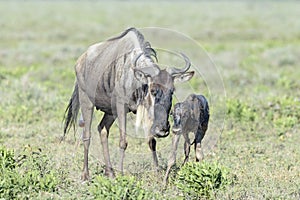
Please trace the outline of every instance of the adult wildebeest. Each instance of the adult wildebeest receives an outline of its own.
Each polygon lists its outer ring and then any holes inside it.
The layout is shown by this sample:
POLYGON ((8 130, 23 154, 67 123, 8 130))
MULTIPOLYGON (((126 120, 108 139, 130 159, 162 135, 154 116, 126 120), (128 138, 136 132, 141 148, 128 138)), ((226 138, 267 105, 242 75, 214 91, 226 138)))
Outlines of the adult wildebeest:
POLYGON ((84 144, 84 162, 82 179, 86 181, 89 177, 88 164, 88 155, 91 135, 90 131, 94 107, 104 112, 104 116, 98 126, 98 130, 100 135, 103 151, 105 164, 105 173, 107 176, 114 177, 114 172, 110 160, 108 144, 109 129, 117 117, 120 135, 120 170, 123 175, 123 164, 124 154, 127 146, 126 135, 126 113, 131 112, 135 113, 139 109, 147 112, 146 119, 148 125, 147 129, 149 136, 148 143, 153 155, 154 162, 156 169, 158 165, 156 153, 156 141, 153 137, 166 137, 169 133, 169 126, 168 117, 171 106, 175 80, 182 81, 187 81, 193 76, 194 72, 187 72, 191 64, 188 58, 182 54, 186 64, 183 69, 171 68, 161 70, 158 65, 154 62, 153 57, 156 59, 156 52, 151 46, 149 42, 145 41, 143 36, 136 28, 129 28, 120 35, 102 43, 98 43, 89 47, 87 51, 78 59, 75 67, 76 75, 76 79, 75 88, 66 111, 65 117, 64 134, 65 135, 70 126, 74 125, 80 108, 83 120, 82 125, 84 125, 82 140, 84 144))
POLYGON ((203 95, 198 95, 192 94, 187 97, 185 101, 175 104, 173 114, 174 124, 172 128, 173 135, 172 142, 172 153, 169 160, 167 170, 165 175, 164 182, 166 184, 168 180, 168 176, 170 172, 171 167, 175 164, 176 160, 176 153, 180 136, 182 134, 185 140, 184 147, 185 158, 183 164, 184 165, 188 160, 190 151, 190 147, 194 142, 195 156, 198 163, 201 159, 201 142, 207 130, 209 119, 209 108, 208 103, 206 99, 203 95), (188 133, 194 132, 195 136, 194 135, 194 140, 191 145, 188 133))

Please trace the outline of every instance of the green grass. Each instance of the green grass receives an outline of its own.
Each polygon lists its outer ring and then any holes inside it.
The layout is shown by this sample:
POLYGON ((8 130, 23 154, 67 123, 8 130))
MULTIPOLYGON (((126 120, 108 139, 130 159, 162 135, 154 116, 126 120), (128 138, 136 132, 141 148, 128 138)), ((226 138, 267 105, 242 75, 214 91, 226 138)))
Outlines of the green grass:
MULTIPOLYGON (((162 181, 166 167, 170 149, 171 137, 157 140, 159 160, 162 171, 156 174, 152 171, 151 154, 143 135, 136 134, 130 120, 128 135, 129 146, 126 152, 125 164, 126 176, 119 184, 103 178, 103 159, 97 131, 97 124, 101 117, 101 113, 97 111, 93 121, 90 160, 90 170, 92 181, 88 184, 81 185, 80 177, 83 161, 83 145, 74 139, 73 133, 69 134, 63 143, 59 142, 62 132, 62 118, 73 88, 75 78, 74 67, 76 60, 90 45, 117 34, 128 27, 162 27, 181 32, 191 37, 202 46, 204 50, 193 44, 177 41, 168 45, 177 47, 190 55, 193 63, 203 71, 187 84, 176 86, 176 93, 179 99, 188 95, 186 91, 192 90, 206 95, 211 105, 212 116, 204 143, 205 163, 216 163, 236 177, 234 183, 213 192, 214 199, 300 199, 300 156, 299 147, 300 135, 299 131, 300 113, 300 38, 299 3, 291 1, 285 2, 239 2, 233 1, 225 2, 132 2, 24 1, 1 1, 0 9, 0 146, 9 158, 8 165, 2 163, 2 170, 6 170, 0 181, 7 188, 15 188, 20 194, 15 198, 44 199, 92 199, 100 194, 97 188, 119 190, 124 189, 122 183, 132 186, 139 185, 137 190, 131 189, 133 195, 155 194, 153 198, 170 199, 185 199, 184 193, 172 181, 166 190, 162 191, 162 181), (211 74, 207 53, 213 61, 224 83, 225 91, 214 86, 221 81, 212 79, 217 74, 211 74), (24 154, 24 150, 28 158, 27 163, 32 170, 28 170, 24 165, 14 165, 20 163, 17 159, 24 154), (42 181, 35 181, 44 177, 41 173, 49 174, 42 181), (8 184, 14 180, 20 184, 8 184), (39 152, 38 156, 31 152, 39 152), (101 182, 108 183, 104 187, 101 182)), ((119 134, 114 124, 109 140, 113 165, 117 166, 119 155, 118 146, 119 134)), ((182 140, 178 152, 178 166, 183 160, 182 140)), ((157 46, 166 42, 168 38, 156 37, 157 46)), ((169 58, 161 51, 158 58, 162 63, 169 58)), ((170 172, 175 181, 179 168, 170 172)), ((78 138, 81 130, 74 135, 78 138)))

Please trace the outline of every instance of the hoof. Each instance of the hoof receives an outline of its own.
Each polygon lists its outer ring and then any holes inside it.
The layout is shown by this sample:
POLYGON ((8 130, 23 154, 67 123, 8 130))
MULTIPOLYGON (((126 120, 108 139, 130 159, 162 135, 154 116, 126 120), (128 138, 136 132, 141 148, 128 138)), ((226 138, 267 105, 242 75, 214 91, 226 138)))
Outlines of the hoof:
POLYGON ((155 166, 154 165, 153 170, 156 174, 158 174, 162 171, 164 170, 159 166, 155 166))
POLYGON ((167 175, 166 173, 163 179, 163 187, 166 188, 167 188, 167 187, 169 183, 169 172, 167 175))
POLYGON ((104 175, 110 178, 114 179, 115 177, 115 175, 113 169, 109 168, 108 168, 104 170, 106 171, 105 172, 104 175))
POLYGON ((90 177, 89 179, 89 174, 84 172, 81 177, 81 179, 83 182, 88 181, 89 181, 90 177))

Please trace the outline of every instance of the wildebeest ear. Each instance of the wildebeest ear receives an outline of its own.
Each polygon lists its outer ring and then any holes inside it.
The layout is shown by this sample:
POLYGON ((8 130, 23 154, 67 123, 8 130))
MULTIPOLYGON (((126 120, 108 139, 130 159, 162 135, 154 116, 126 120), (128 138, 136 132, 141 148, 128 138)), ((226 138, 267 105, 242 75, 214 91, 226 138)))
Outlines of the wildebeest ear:
POLYGON ((140 81, 144 83, 147 83, 148 82, 147 79, 156 75, 159 73, 159 69, 158 69, 154 67, 142 67, 144 68, 134 69, 134 74, 136 78, 140 81))
POLYGON ((175 82, 184 82, 189 80, 193 77, 194 73, 194 71, 190 71, 192 72, 186 72, 182 74, 177 74, 173 75, 174 81, 175 82))
POLYGON ((138 69, 134 69, 134 75, 137 80, 143 83, 147 83, 147 75, 145 73, 138 69))

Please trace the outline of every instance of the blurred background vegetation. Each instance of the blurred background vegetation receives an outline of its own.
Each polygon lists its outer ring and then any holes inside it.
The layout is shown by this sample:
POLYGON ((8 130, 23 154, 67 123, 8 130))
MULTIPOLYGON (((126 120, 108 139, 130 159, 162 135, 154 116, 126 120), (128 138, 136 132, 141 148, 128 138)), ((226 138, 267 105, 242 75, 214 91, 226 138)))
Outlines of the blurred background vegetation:
MULTIPOLYGON (((225 199, 300 199, 300 154, 299 150, 300 94, 300 21, 299 2, 295 1, 212 1, 162 1, 111 1, 0 1, 0 122, 1 166, 0 198, 21 198, 90 199, 103 197, 106 193, 116 195, 123 191, 125 185, 129 185, 127 190, 133 199, 140 198, 175 198, 182 199, 192 197, 173 182, 165 191, 160 190, 164 170, 156 177, 151 170, 151 155, 139 159, 126 156, 126 165, 128 178, 121 178, 118 185, 102 177, 103 170, 99 150, 100 143, 98 139, 96 126, 101 114, 97 113, 93 125, 93 137, 92 152, 90 157, 92 179, 91 184, 82 186, 79 179, 82 165, 82 146, 77 147, 78 142, 70 133, 65 142, 59 144, 59 139, 62 135, 62 120, 65 108, 72 92, 75 76, 73 67, 77 59, 91 44, 102 41, 132 26, 139 28, 148 27, 163 27, 181 32, 191 37, 202 46, 213 61, 223 80, 226 93, 226 120, 216 147, 205 157, 206 167, 192 168, 190 172, 173 170, 173 178, 175 182, 177 173, 207 174, 211 177, 217 177, 211 169, 215 162, 235 180, 221 190, 215 190, 202 198, 225 199)), ((150 151, 142 138, 140 142, 129 141, 129 151, 150 151)), ((111 147, 117 147, 118 136, 114 127, 110 139, 111 147)), ((158 150, 170 145, 171 138, 158 140, 158 150)), ((161 169, 166 167, 168 155, 159 154, 161 169)), ((178 150, 178 165, 182 160, 183 152, 178 150)), ((203 82, 194 80, 189 83, 196 87, 203 82)), ((207 134, 213 134, 214 129, 209 129, 207 134)))

